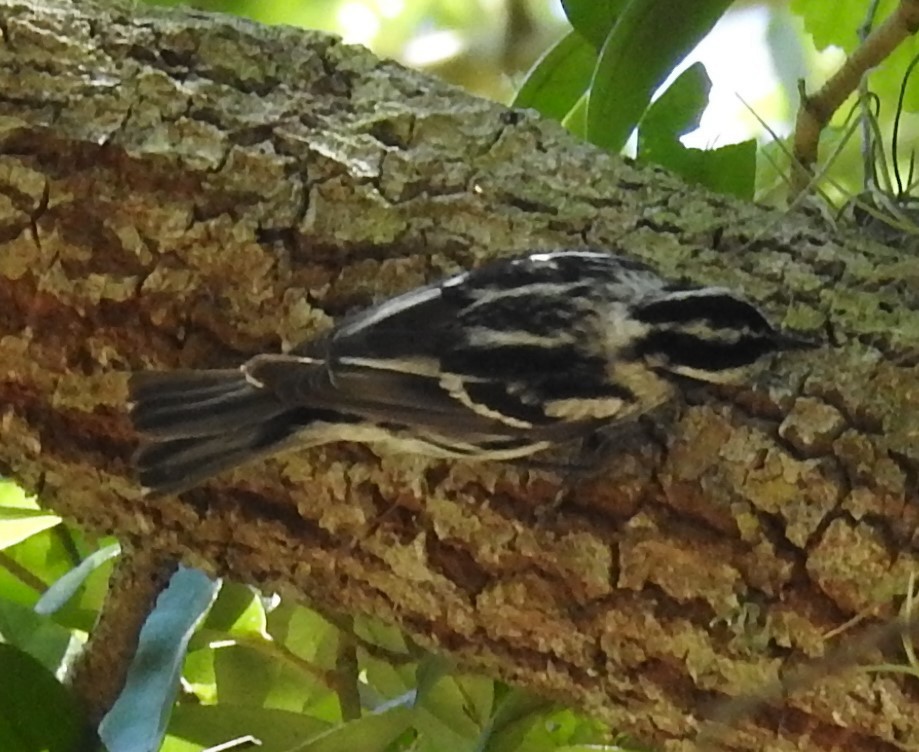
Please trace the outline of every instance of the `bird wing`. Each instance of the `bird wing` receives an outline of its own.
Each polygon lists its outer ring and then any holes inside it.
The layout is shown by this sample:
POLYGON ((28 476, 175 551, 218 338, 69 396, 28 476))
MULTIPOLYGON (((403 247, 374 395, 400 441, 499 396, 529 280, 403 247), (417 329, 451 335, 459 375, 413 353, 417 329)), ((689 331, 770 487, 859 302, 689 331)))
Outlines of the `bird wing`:
POLYGON ((486 437, 574 435, 623 413, 634 395, 610 382, 607 355, 597 343, 602 334, 595 301, 599 277, 605 283, 642 268, 606 253, 536 254, 488 266, 400 295, 342 321, 319 346, 314 342, 286 356, 260 356, 245 367, 252 378, 271 387, 287 404, 336 409, 377 421, 429 430, 445 436, 486 437))

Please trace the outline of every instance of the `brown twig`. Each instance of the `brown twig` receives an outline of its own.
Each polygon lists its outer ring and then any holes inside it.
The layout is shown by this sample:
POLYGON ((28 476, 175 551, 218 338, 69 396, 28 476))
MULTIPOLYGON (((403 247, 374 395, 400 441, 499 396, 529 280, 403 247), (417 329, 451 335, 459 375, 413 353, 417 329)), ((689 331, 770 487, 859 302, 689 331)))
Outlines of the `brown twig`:
POLYGON ((336 692, 338 696, 342 714, 342 718, 346 721, 360 718, 362 714, 362 706, 358 688, 359 668, 356 643, 351 637, 353 633, 353 617, 347 617, 349 628, 341 632, 336 663, 336 692))
POLYGON ((43 593, 47 589, 48 585, 44 581, 18 562, 10 555, 0 550, 0 568, 4 569, 19 580, 28 587, 39 593, 43 593))
POLYGON ((836 74, 828 80, 818 92, 812 96, 806 95, 803 82, 799 83, 800 103, 795 125, 793 175, 791 194, 792 199, 801 193, 810 180, 813 166, 816 162, 820 134, 838 108, 858 86, 863 76, 887 57, 906 39, 919 30, 919 0, 901 0, 894 12, 864 40, 862 44, 850 55, 836 74))
POLYGON ((89 639, 73 666, 68 678, 69 684, 84 707, 89 723, 95 727, 109 710, 123 688, 129 666, 136 650, 140 631, 158 596, 168 583, 175 568, 174 562, 165 560, 152 549, 127 551, 119 558, 111 577, 105 603, 89 639))
MULTIPOLYGON (((696 740, 696 747, 703 752, 714 752, 721 749, 719 739, 722 732, 735 726, 743 719, 752 716, 765 705, 779 702, 798 691, 811 687, 821 679, 855 667, 871 652, 883 648, 898 638, 909 639, 919 631, 919 616, 908 612, 882 626, 870 629, 861 637, 853 641, 844 642, 822 659, 807 664, 792 672, 787 676, 756 693, 738 697, 718 705, 702 727, 696 740)), ((913 586, 911 581, 910 594, 913 586)))

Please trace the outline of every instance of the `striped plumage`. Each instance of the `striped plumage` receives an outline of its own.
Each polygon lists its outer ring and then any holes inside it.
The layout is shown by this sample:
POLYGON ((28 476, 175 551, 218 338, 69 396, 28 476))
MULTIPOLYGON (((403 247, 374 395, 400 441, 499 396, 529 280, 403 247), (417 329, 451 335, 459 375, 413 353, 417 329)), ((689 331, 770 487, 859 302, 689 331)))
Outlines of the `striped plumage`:
POLYGON ((146 439, 136 457, 141 483, 155 492, 182 491, 225 469, 289 446, 308 446, 343 440, 388 444, 390 448, 434 456, 500 460, 522 457, 589 433, 608 423, 629 420, 672 397, 677 375, 703 381, 727 381, 766 353, 808 344, 776 330, 756 307, 729 290, 672 284, 635 261, 598 251, 558 251, 502 260, 405 293, 344 320, 325 336, 283 355, 258 355, 234 370, 135 373, 131 380, 133 422, 146 439))

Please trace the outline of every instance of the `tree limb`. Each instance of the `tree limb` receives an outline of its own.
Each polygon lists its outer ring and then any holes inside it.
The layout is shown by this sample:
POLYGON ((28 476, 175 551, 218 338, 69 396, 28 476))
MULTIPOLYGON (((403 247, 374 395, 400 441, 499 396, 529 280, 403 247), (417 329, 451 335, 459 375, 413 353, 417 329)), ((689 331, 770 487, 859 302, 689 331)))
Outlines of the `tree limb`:
POLYGON ((794 138, 791 197, 792 199, 805 190, 812 178, 813 168, 816 163, 820 135, 838 109, 858 87, 864 76, 892 53, 896 48, 919 30, 919 0, 900 0, 897 7, 880 26, 873 30, 847 58, 838 71, 813 95, 807 95, 803 81, 799 83, 800 103, 796 118, 794 138))
POLYGON ((106 601, 87 643, 68 674, 68 682, 80 700, 93 729, 97 726, 112 706, 124 687, 130 665, 137 647, 141 628, 176 568, 174 562, 163 560, 154 548, 123 552, 116 562, 109 584, 106 601))
MULTIPOLYGON (((919 278, 915 260, 855 235, 837 235, 810 215, 782 215, 689 187, 664 172, 599 152, 531 113, 507 110, 319 34, 202 14, 151 9, 111 0, 0 0, 0 467, 73 522, 192 565, 301 598, 332 612, 373 614, 465 665, 588 709, 623 730, 669 749, 691 749, 709 703, 753 691, 829 648, 822 635, 867 610, 864 630, 891 616, 915 564, 919 492, 919 278), (511 466, 449 464, 340 444, 276 458, 222 478, 181 498, 143 499, 129 469, 135 439, 123 408, 129 369, 221 366, 316 335, 349 309, 504 252, 589 244, 647 260, 664 275, 742 288, 787 326, 826 334, 826 349, 774 363, 751 387, 699 396, 620 449, 600 477, 574 484, 551 521, 536 514, 559 493, 564 477, 511 466)), ((841 750, 902 748, 919 743, 916 689, 901 677, 850 672, 826 680, 743 722, 723 739, 726 748, 841 750)))

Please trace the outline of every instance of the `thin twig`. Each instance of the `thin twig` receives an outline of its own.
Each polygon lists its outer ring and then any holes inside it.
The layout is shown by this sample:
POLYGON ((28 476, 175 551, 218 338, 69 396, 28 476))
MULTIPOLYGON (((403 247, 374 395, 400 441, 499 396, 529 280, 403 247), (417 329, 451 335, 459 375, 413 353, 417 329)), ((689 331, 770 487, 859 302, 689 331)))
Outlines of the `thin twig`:
POLYGON ((809 96, 804 89, 803 81, 799 86, 800 104, 795 124, 792 199, 807 187, 817 157, 820 134, 840 106, 857 87, 863 76, 887 57, 904 41, 919 30, 919 0, 901 0, 892 14, 879 26, 871 32, 865 40, 847 59, 835 75, 830 78, 816 94, 809 96))

